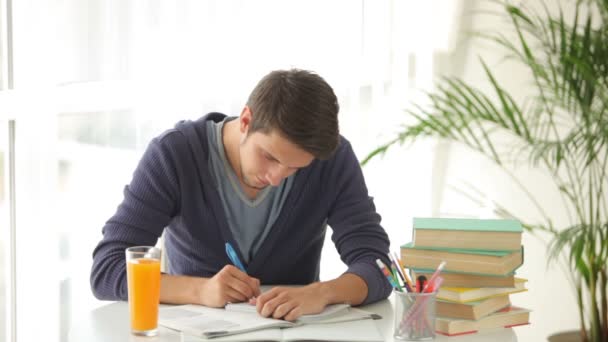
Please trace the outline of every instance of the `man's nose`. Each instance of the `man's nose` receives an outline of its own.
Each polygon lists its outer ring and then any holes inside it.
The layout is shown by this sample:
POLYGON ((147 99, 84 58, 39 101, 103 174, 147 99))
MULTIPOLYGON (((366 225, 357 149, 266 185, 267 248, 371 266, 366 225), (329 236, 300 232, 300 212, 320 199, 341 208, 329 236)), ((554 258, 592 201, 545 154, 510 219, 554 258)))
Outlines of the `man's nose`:
POLYGON ((285 167, 281 165, 276 165, 276 166, 272 168, 267 172, 266 176, 266 180, 273 186, 278 186, 282 180, 288 176, 288 168, 285 167))

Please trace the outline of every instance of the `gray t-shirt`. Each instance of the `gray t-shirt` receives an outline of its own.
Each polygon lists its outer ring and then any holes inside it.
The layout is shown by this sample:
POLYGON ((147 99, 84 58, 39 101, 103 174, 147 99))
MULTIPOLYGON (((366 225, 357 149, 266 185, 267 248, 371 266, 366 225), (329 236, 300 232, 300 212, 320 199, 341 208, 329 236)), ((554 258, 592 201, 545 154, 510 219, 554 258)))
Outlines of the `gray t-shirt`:
POLYGON ((224 121, 216 123, 211 120, 207 122, 206 126, 210 150, 211 173, 213 177, 223 205, 230 229, 247 264, 249 263, 262 244, 279 214, 293 183, 294 174, 285 179, 276 187, 269 186, 259 192, 255 199, 249 199, 243 190, 237 176, 231 167, 225 154, 222 136, 223 124, 237 117, 227 117, 224 121))

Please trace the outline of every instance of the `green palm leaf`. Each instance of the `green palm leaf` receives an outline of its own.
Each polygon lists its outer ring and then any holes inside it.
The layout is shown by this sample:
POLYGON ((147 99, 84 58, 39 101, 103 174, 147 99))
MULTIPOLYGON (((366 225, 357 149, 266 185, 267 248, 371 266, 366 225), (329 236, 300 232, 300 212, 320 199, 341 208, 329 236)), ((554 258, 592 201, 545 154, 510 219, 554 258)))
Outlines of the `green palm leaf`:
MULTIPOLYGON (((551 218, 539 210, 544 216, 544 224, 523 224, 529 231, 549 233, 552 237, 548 244, 548 262, 556 261, 561 256, 565 256, 573 273, 583 331, 591 330, 585 337, 592 341, 608 338, 607 266, 608 262, 608 206, 606 197, 608 152, 608 0, 576 1, 573 19, 568 21, 561 9, 558 15, 553 16, 545 5, 540 14, 519 6, 504 4, 504 14, 512 24, 516 36, 514 40, 499 32, 479 34, 481 38, 489 40, 505 50, 505 57, 520 63, 528 68, 536 90, 523 104, 517 103, 484 60, 479 59, 490 85, 486 92, 458 78, 443 77, 434 91, 428 94, 429 106, 415 106, 406 112, 415 119, 414 125, 403 125, 392 139, 375 149, 364 160, 362 165, 383 154, 394 145, 410 144, 422 138, 439 138, 462 144, 484 155, 508 172, 514 161, 527 161, 530 165, 548 172, 568 209, 574 209, 573 222, 562 229, 554 228, 551 218), (504 142, 505 135, 513 138, 508 146, 504 142)), ((513 217, 509 210, 499 206, 499 213, 513 217)))

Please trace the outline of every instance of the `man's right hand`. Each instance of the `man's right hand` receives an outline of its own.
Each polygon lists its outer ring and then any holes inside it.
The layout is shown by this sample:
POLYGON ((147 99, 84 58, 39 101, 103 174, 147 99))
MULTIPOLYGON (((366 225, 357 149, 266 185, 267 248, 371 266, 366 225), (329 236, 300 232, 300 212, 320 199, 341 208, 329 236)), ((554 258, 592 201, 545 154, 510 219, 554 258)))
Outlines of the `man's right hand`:
POLYGON ((179 275, 161 274, 160 302, 167 304, 198 304, 213 307, 222 307, 229 302, 241 302, 260 295, 260 280, 249 276, 232 265, 227 265, 211 278, 207 278, 179 275))
POLYGON ((200 300, 203 305, 211 307, 223 307, 228 303, 243 302, 260 295, 260 281, 256 278, 251 277, 246 274, 233 265, 227 265, 215 275, 211 278, 207 279, 200 290, 200 300))

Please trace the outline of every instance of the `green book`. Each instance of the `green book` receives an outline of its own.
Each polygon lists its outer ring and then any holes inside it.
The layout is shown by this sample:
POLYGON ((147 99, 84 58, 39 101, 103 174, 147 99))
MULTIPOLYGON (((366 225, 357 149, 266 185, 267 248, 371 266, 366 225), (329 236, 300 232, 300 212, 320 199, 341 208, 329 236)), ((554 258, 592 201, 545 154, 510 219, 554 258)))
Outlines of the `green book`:
POLYGON ((495 219, 470 219, 448 218, 414 218, 413 223, 413 242, 416 247, 428 247, 450 249, 459 249, 493 251, 501 251, 512 252, 520 249, 523 230, 521 224, 517 220, 495 219))
POLYGON ((444 248, 424 247, 414 246, 412 242, 401 246, 401 256, 405 267, 417 269, 434 269, 443 261, 447 261, 443 271, 449 272, 466 273, 480 275, 486 275, 505 276, 513 273, 515 269, 522 265, 524 258, 522 245, 518 251, 511 252, 505 251, 477 250, 470 250, 458 248, 444 248))
MULTIPOLYGON (((462 254, 467 254, 482 255, 502 257, 507 256, 514 251, 507 251, 487 250, 475 249, 453 248, 434 247, 418 246, 414 246, 413 242, 409 242, 401 246, 402 249, 411 249, 424 250, 455 253, 462 254)), ((521 245, 518 250, 522 248, 521 245)))

